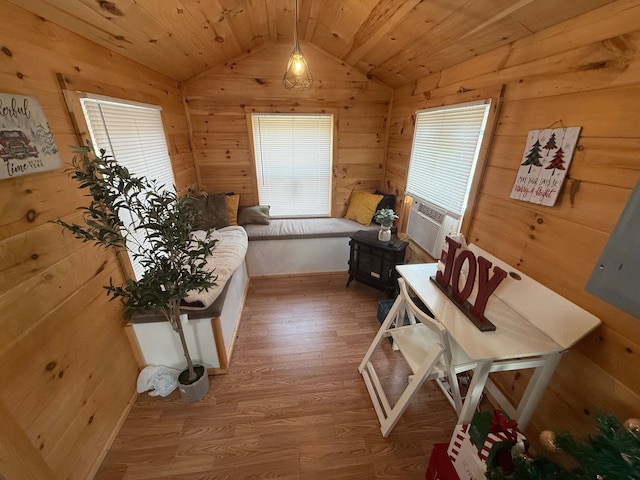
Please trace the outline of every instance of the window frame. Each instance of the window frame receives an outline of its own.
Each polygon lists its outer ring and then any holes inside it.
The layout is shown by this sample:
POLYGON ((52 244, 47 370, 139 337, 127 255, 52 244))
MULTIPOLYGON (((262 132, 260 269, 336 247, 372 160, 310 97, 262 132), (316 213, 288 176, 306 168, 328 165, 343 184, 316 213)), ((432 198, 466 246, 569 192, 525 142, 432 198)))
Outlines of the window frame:
MULTIPOLYGON (((453 107, 457 105, 479 101, 490 100, 490 105, 483 136, 481 142, 469 190, 467 204, 461 220, 460 231, 464 236, 468 237, 472 219, 476 208, 478 197, 488 160, 488 154, 494 137, 500 110, 503 105, 505 84, 495 88, 482 89, 430 100, 417 108, 412 116, 412 120, 415 126, 417 112, 427 109, 453 107)), ((409 166, 409 160, 407 166, 407 176, 405 180, 405 197, 403 209, 402 231, 406 231, 409 216, 408 214, 412 201, 406 191, 406 181, 408 180, 409 166)), ((411 139, 411 148, 413 146, 415 127, 411 139)), ((409 158, 411 153, 410 149, 409 158)))
MULTIPOLYGON (((67 108, 76 134, 78 145, 86 145, 92 141, 90 130, 85 118, 81 98, 85 98, 100 99, 113 102, 135 106, 140 106, 159 110, 165 142, 167 147, 167 153, 172 176, 174 180, 173 187, 178 191, 177 179, 175 170, 171 155, 169 139, 167 135, 166 124, 160 102, 153 98, 144 98, 145 101, 139 101, 127 98, 118 97, 92 93, 87 91, 77 91, 64 88, 62 90, 67 108)), ((123 249, 116 252, 116 257, 123 273, 126 278, 136 279, 136 274, 128 250, 123 249)))
MULTIPOLYGON (((251 172, 255 196, 259 199, 258 179, 256 165, 254 138, 252 114, 284 114, 288 115, 303 114, 321 115, 326 114, 332 114, 332 138, 329 186, 329 212, 328 217, 333 217, 336 209, 335 203, 337 183, 335 180, 335 168, 338 161, 338 147, 339 139, 338 135, 339 115, 339 108, 323 108, 319 111, 318 107, 304 106, 296 106, 289 108, 285 111, 281 108, 266 106, 245 106, 245 115, 249 141, 251 172)), ((312 217, 300 217, 294 218, 310 218, 312 217)), ((324 218, 322 217, 313 217, 316 218, 324 218)))
POLYGON ((484 136, 491 99, 419 110, 415 113, 415 125, 408 172, 406 189, 409 195, 415 195, 456 217, 462 218, 465 212, 470 185, 474 175, 481 142, 484 136), (437 172, 443 172, 442 178, 447 178, 447 183, 438 180, 437 172))

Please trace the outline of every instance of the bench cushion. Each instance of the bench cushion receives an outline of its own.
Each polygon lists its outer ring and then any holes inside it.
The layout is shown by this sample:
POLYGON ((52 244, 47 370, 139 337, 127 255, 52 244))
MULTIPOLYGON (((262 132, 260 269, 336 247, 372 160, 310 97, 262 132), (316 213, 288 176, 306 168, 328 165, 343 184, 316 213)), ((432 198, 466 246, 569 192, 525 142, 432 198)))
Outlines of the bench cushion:
MULTIPOLYGON (((213 232, 212 236, 218 240, 204 268, 217 275, 216 284, 208 290, 189 292, 181 304, 181 310, 196 310, 205 309, 212 305, 221 293, 230 277, 244 261, 248 243, 245 230, 239 226, 228 226, 213 232)), ((202 238, 206 235, 206 231, 194 231, 193 236, 197 238, 202 238)))
POLYGON ((262 240, 298 239, 305 238, 347 237, 360 230, 375 230, 379 229, 379 225, 374 225, 366 227, 357 222, 343 218, 299 218, 295 219, 271 219, 269 225, 245 225, 249 241, 262 240))

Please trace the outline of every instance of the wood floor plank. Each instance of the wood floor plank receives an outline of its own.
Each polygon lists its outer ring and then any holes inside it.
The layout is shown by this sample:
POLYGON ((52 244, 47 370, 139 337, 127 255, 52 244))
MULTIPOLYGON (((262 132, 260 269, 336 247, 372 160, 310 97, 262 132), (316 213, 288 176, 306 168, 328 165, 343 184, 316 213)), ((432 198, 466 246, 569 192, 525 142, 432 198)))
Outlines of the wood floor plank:
MULTIPOLYGON (((363 381, 357 368, 379 326, 376 317, 377 301, 385 297, 383 293, 356 282, 345 288, 346 274, 327 274, 299 277, 255 278, 251 280, 228 374, 210 377, 210 392, 203 400, 194 404, 183 404, 177 391, 164 399, 141 394, 94 479, 99 480, 167 479, 182 480, 244 480, 248 479, 315 480, 423 479, 433 443, 448 442, 456 420, 455 413, 438 388, 431 383, 426 383, 386 440, 381 436, 379 424, 363 381)), ((375 356, 384 363, 378 372, 392 398, 401 394, 409 373, 405 366, 395 364, 398 354, 386 344, 375 356)))

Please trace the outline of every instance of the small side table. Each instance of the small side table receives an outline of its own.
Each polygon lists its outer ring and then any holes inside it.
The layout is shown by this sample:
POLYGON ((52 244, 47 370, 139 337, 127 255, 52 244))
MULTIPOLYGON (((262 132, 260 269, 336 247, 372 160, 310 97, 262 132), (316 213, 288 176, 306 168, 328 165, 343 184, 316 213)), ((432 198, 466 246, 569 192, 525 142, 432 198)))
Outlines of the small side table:
POLYGON ((404 263, 405 253, 408 243, 393 236, 390 241, 384 242, 377 239, 378 231, 362 231, 357 232, 350 236, 349 278, 346 287, 355 279, 373 287, 385 291, 389 299, 397 294, 397 274, 394 266, 404 263))

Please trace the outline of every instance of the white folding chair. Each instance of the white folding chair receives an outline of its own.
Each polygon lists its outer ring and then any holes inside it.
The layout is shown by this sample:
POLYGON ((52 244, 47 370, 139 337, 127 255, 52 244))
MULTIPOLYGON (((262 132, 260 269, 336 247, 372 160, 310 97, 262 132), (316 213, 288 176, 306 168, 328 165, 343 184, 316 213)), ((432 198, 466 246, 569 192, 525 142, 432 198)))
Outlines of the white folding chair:
POLYGON ((463 402, 457 375, 475 368, 475 363, 464 354, 454 341, 450 341, 447 331, 442 324, 419 309, 410 297, 404 279, 398 278, 400 293, 396 299, 359 367, 381 425, 382 435, 387 437, 406 409, 412 397, 426 381, 435 380, 443 391, 457 413, 461 411, 463 402), (371 360, 374 353, 383 341, 389 337, 393 340, 393 349, 399 351, 413 373, 409 378, 408 384, 394 406, 390 404, 371 360), (404 325, 405 314, 409 324, 404 325))

